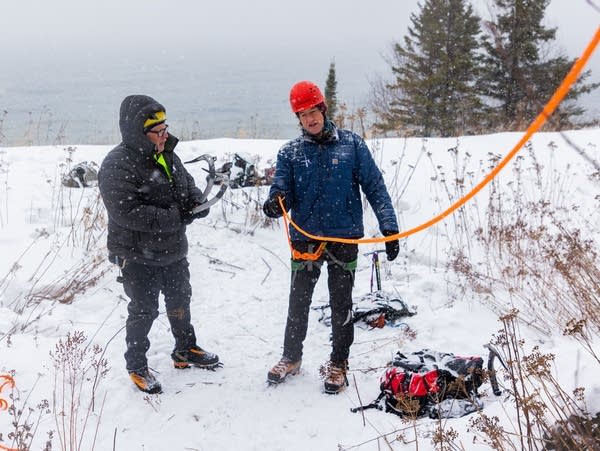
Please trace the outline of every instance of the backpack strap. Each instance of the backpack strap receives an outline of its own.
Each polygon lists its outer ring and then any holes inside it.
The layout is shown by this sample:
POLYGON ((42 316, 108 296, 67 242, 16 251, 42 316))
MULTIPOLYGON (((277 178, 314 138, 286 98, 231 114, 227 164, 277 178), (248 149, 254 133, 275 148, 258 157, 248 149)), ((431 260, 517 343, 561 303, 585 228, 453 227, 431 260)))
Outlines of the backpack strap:
POLYGON ((489 350, 487 369, 489 374, 490 382, 493 392, 496 396, 500 396, 502 392, 499 387, 496 375, 496 371, 494 369, 494 362, 495 358, 498 358, 500 362, 505 369, 508 369, 505 363, 496 348, 489 344, 483 346, 489 350))
POLYGON ((385 396, 385 392, 386 391, 382 390, 377 398, 372 402, 366 405, 353 408, 349 410, 354 413, 365 410, 375 408, 379 410, 383 410, 383 408, 380 404, 381 399, 385 396))

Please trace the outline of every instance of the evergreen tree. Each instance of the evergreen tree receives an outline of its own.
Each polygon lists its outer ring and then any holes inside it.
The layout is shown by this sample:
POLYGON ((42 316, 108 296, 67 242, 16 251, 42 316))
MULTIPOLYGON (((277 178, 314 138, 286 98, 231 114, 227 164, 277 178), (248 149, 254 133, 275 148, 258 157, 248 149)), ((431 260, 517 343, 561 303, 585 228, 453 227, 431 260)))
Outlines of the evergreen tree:
POLYGON ((404 37, 404 45, 395 43, 392 70, 396 80, 385 87, 390 91, 385 97, 391 100, 389 108, 373 109, 378 119, 374 127, 382 131, 409 129, 415 134, 430 136, 449 136, 477 131, 480 125, 482 108, 477 89, 480 61, 478 37, 480 33, 479 20, 467 0, 425 0, 418 15, 412 14, 408 35, 404 37))
MULTIPOLYGON (((493 0, 499 12, 496 22, 487 24, 491 35, 484 40, 484 47, 486 51, 484 76, 481 85, 485 96, 492 100, 494 109, 489 110, 494 114, 497 126, 506 129, 522 128, 536 116, 570 69, 575 60, 571 60, 561 55, 554 58, 542 58, 547 52, 547 47, 555 38, 556 28, 547 28, 541 23, 550 0, 493 0)), ((596 88, 599 84, 585 84, 584 81, 591 73, 586 70, 554 115, 555 128, 573 127, 573 119, 586 111, 575 102, 579 96, 596 88)))
POLYGON ((328 108, 328 116, 332 119, 334 119, 337 112, 337 85, 335 63, 333 60, 330 64, 327 78, 325 86, 324 94, 328 108))

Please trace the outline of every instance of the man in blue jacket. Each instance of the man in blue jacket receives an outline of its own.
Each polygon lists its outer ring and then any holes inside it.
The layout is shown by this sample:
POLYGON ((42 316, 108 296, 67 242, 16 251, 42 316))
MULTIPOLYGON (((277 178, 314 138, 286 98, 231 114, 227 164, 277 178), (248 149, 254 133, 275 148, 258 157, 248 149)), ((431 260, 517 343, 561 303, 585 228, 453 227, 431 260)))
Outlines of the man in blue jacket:
MULTIPOLYGON (((340 238, 359 238, 364 236, 362 203, 360 189, 364 193, 378 220, 381 232, 386 236, 398 233, 398 226, 393 206, 382 176, 364 140, 351 131, 339 129, 326 117, 327 107, 320 89, 313 82, 301 81, 293 86, 290 92, 291 109, 299 119, 302 130, 301 136, 285 144, 278 153, 274 179, 268 198, 263 207, 264 213, 273 219, 282 216, 281 201, 299 227, 313 235, 340 238)), ((323 262, 327 262, 330 303, 332 314, 332 349, 329 362, 324 366, 324 388, 326 393, 338 393, 348 384, 347 377, 349 350, 354 338, 354 328, 352 318, 352 293, 359 246, 352 244, 311 240, 290 225, 290 232, 293 248, 290 296, 282 359, 268 372, 267 381, 274 384, 283 382, 288 375, 297 374, 300 370, 304 340, 307 332, 309 309, 314 288, 318 280, 323 262)), ((386 241, 387 260, 395 260, 399 251, 399 240, 386 241)))
POLYGON ((190 302, 192 291, 187 253, 186 226, 196 219, 208 215, 208 209, 193 214, 194 208, 202 203, 202 194, 174 150, 179 140, 168 132, 165 108, 153 98, 142 95, 130 95, 123 100, 120 110, 120 127, 122 142, 108 153, 102 163, 98 176, 100 192, 108 214, 108 227, 107 244, 110 261, 121 268, 124 291, 130 299, 126 324, 126 366, 131 379, 138 389, 148 393, 161 393, 161 386, 148 368, 146 354, 150 346, 148 335, 154 320, 158 317, 159 293, 163 292, 167 315, 176 344, 171 355, 175 368, 187 368, 193 366, 212 369, 220 364, 218 356, 197 346, 194 328, 191 323, 190 302))

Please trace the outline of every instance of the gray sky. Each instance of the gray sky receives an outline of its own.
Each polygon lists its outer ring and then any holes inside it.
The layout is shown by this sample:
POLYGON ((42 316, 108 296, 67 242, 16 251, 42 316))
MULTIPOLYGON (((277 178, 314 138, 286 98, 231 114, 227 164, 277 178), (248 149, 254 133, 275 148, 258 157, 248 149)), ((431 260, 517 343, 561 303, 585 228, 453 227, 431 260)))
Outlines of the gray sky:
MULTIPOLYGON (((296 2, 281 0, 174 0, 170 2, 155 2, 151 0, 10 0, 0 15, 1 60, 0 83, 0 108, 9 110, 14 129, 20 129, 30 111, 43 106, 61 119, 69 115, 69 127, 76 128, 76 116, 109 115, 123 96, 133 90, 152 94, 173 93, 164 100, 171 105, 197 104, 202 111, 181 111, 179 116, 208 117, 215 105, 222 111, 244 109, 244 118, 254 111, 261 117, 270 117, 281 111, 287 112, 286 98, 289 86, 302 78, 324 83, 330 60, 335 59, 339 95, 350 107, 365 106, 370 81, 379 76, 390 77, 389 68, 383 57, 389 55, 392 43, 403 38, 410 23, 410 14, 419 12, 418 0, 304 0, 296 2)), ((600 23, 600 0, 552 0, 547 10, 546 25, 559 27, 555 48, 571 57, 579 56, 600 23)), ((588 67, 593 70, 591 81, 600 81, 600 49, 594 55, 588 67)), ((588 110, 599 114, 600 91, 583 100, 588 110)), ((473 0, 473 6, 482 17, 488 16, 490 0, 473 0)), ((275 117, 269 125, 283 121, 275 117)))
MULTIPOLYGON (((409 13, 418 11, 417 0, 303 0, 299 2, 288 2, 281 0, 223 0, 204 2, 200 0, 175 0, 171 2, 154 2, 150 0, 104 0, 100 1, 78 0, 12 0, 9 5, 5 5, 0 16, 0 33, 4 47, 10 42, 12 51, 35 49, 67 54, 72 48, 88 48, 143 47, 149 50, 176 45, 217 49, 235 44, 251 46, 272 45, 287 45, 293 50, 309 52, 319 47, 344 43, 349 46, 384 49, 389 42, 402 38, 409 22, 409 13)), ((600 9, 600 0, 552 0, 547 12, 547 24, 558 26, 558 37, 566 52, 572 55, 580 51, 600 23, 600 14, 589 3, 600 9)), ((479 12, 486 13, 489 0, 474 0, 473 4, 479 12)))
POLYGON ((15 142, 34 118, 51 115, 54 128, 67 123, 70 143, 75 135, 79 142, 90 142, 117 124, 117 107, 125 95, 139 92, 155 96, 167 105, 172 118, 184 118, 192 130, 195 121, 201 122, 200 131, 208 136, 222 136, 223 129, 250 128, 254 126, 275 136, 290 136, 285 127, 296 131, 296 122, 289 112, 287 97, 291 85, 302 78, 324 83, 330 61, 335 59, 339 84, 337 93, 351 106, 362 105, 369 88, 366 76, 386 67, 381 54, 387 51, 391 42, 403 35, 409 20, 409 7, 417 2, 394 2, 393 11, 380 12, 389 0, 371 0, 350 7, 348 0, 288 2, 280 0, 176 0, 169 2, 130 0, 13 0, 0 16, 0 56, 4 70, 0 71, 0 109, 9 111, 4 124, 4 135, 14 135, 15 142), (92 133, 92 140, 82 133, 92 133))

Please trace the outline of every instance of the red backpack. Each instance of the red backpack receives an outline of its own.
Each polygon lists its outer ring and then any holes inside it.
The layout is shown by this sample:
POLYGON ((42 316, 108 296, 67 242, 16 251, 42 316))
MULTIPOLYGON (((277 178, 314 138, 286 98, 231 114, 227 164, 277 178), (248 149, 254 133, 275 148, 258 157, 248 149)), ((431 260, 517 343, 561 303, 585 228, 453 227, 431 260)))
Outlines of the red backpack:
POLYGON ((500 394, 493 370, 493 361, 497 354, 491 348, 488 363, 488 371, 486 375, 483 368, 483 358, 475 356, 469 357, 462 357, 449 353, 442 353, 426 349, 406 355, 397 352, 391 365, 380 378, 380 394, 371 404, 350 410, 354 412, 374 408, 402 416, 417 417, 428 415, 433 418, 444 417, 460 417, 484 407, 479 400, 478 389, 488 374, 495 395, 500 394), (385 398, 384 408, 380 403, 385 398))

